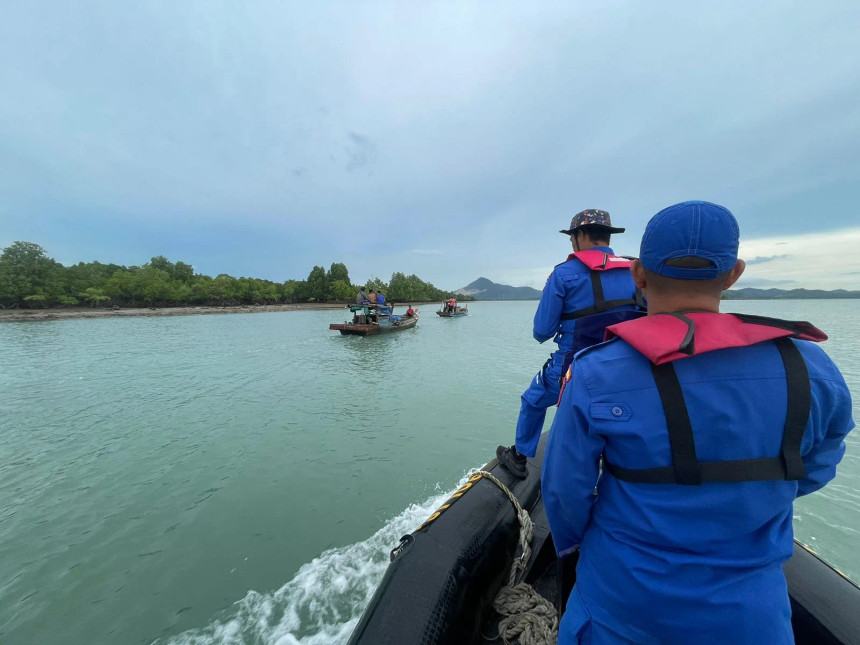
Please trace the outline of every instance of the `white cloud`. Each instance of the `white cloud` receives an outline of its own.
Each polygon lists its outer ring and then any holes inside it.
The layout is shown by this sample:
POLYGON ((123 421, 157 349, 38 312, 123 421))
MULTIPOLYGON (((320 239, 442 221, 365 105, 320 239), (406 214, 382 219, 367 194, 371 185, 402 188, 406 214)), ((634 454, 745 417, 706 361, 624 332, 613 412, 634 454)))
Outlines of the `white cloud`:
MULTIPOLYGON (((736 288, 750 287, 791 289, 795 288, 860 290, 860 227, 826 232, 775 236, 740 241, 739 257, 747 261, 747 267, 736 288)), ((518 268, 511 267, 495 273, 487 272, 486 277, 496 282, 518 286, 530 286, 541 290, 552 267, 518 268)))
MULTIPOLYGON (((303 276, 316 264, 347 260, 353 274, 413 273, 442 287, 457 288, 483 275, 498 282, 541 288, 552 266, 564 259, 570 247, 557 232, 583 207, 604 207, 629 232, 612 242, 617 253, 635 254, 646 219, 670 203, 699 197, 727 205, 739 216, 746 236, 796 232, 814 224, 835 229, 857 226, 850 205, 857 203, 860 76, 855 58, 856 25, 846 18, 857 4, 844 0, 777 11, 770 4, 662 2, 660 11, 644 3, 494 3, 492 11, 470 4, 258 3, 236 6, 195 1, 151 8, 108 3, 40 8, 40 3, 10 3, 0 24, 0 60, 16 62, 0 66, 0 214, 4 238, 36 241, 57 257, 134 264, 160 253, 201 266, 201 271, 282 279, 303 276), (374 254, 356 254, 353 242, 373 234, 374 254), (701 42, 719 42, 722 46, 702 49, 701 42)), ((772 281, 781 252, 771 250, 749 269, 772 281)))
POLYGON ((738 283, 738 287, 770 284, 783 288, 844 289, 860 289, 860 227, 817 233, 804 233, 791 236, 782 235, 742 241, 739 252, 740 258, 753 260, 738 283))

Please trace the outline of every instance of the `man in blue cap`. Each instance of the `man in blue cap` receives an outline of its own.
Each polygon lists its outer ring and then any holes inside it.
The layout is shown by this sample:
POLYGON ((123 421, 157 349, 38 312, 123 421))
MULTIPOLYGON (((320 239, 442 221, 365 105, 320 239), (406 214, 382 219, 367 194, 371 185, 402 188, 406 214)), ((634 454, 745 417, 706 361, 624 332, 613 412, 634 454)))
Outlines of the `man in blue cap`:
POLYGON ((609 245, 611 233, 623 233, 625 229, 613 227, 609 213, 599 209, 586 209, 572 217, 569 229, 559 231, 569 236, 573 250, 566 260, 554 268, 547 281, 534 319, 533 336, 540 344, 552 338, 558 347, 521 397, 521 409, 516 428, 516 444, 510 448, 500 446, 497 451, 498 458, 516 477, 523 478, 527 475, 526 458, 535 455, 547 408, 558 403, 561 379, 576 351, 602 341, 606 326, 641 316, 643 312, 629 269, 630 259, 616 256, 609 245))
POLYGON ((854 427, 850 394, 838 369, 817 344, 827 336, 808 323, 719 312, 721 293, 738 279, 746 266, 737 257, 739 234, 737 222, 727 208, 697 200, 671 206, 651 218, 630 271, 648 302, 648 316, 607 328, 611 340, 577 353, 548 441, 541 486, 554 542, 560 558, 580 549, 576 583, 560 625, 559 643, 793 643, 787 587, 781 566, 793 553, 792 510, 794 498, 816 491, 832 479, 845 450, 844 437, 854 427))

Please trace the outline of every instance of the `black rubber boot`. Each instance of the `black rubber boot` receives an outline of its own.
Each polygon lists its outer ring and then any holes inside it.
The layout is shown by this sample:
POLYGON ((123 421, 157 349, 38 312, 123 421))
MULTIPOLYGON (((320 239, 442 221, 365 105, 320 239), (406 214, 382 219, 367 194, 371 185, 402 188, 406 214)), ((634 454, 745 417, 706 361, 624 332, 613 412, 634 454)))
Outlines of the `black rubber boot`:
POLYGON ((524 479, 529 475, 526 467, 527 457, 517 452, 514 445, 510 447, 498 446, 496 455, 499 461, 509 472, 519 479, 524 479))

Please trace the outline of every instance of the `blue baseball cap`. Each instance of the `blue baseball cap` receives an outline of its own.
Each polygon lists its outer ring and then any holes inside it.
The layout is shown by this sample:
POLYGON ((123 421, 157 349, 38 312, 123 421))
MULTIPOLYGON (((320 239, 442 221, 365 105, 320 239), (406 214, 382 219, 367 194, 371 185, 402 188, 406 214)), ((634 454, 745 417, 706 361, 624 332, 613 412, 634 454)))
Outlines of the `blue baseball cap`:
POLYGON ((722 206, 704 201, 688 201, 665 208, 655 215, 648 223, 640 245, 640 261, 649 271, 671 278, 693 280, 714 278, 736 265, 739 241, 739 229, 737 221, 730 211, 722 206), (667 260, 690 256, 709 260, 714 265, 701 268, 684 268, 665 265, 667 260))

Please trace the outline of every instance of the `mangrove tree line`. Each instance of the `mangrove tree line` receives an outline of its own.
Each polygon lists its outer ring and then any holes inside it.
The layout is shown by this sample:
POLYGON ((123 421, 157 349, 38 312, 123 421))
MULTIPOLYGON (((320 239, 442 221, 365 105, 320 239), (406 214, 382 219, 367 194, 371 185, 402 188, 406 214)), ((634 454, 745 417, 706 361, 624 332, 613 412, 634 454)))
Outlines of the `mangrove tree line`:
MULTIPOLYGON (((139 266, 125 266, 96 262, 80 263, 67 267, 47 256, 43 248, 37 244, 18 241, 4 249, 0 257, 0 307, 105 306, 151 306, 272 304, 306 302, 352 302, 360 286, 351 282, 346 264, 334 262, 328 270, 315 265, 305 280, 287 280, 281 283, 257 278, 235 277, 225 274, 214 277, 196 273, 191 265, 184 262, 172 262, 163 256, 152 257, 150 262, 139 266)), ((374 277, 363 286, 383 291, 390 300, 400 302, 438 301, 452 296, 413 275, 395 272, 388 283, 374 277)))

